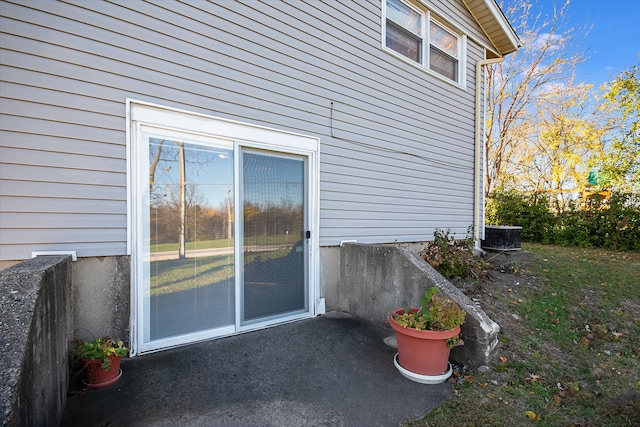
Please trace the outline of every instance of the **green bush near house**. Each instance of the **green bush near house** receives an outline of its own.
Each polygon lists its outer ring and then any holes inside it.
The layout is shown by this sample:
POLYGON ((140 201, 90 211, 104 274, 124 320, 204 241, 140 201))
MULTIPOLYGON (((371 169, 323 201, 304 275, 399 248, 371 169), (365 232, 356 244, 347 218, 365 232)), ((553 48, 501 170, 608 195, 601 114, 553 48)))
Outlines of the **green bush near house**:
POLYGON ((486 213, 486 224, 491 225, 514 225, 522 227, 522 240, 526 242, 575 246, 586 248, 600 248, 624 251, 640 251, 640 195, 634 194, 613 193, 608 203, 601 200, 592 200, 583 208, 573 201, 568 203, 567 209, 557 213, 553 212, 547 198, 537 194, 530 194, 514 191, 499 191, 492 194, 487 200, 486 213))

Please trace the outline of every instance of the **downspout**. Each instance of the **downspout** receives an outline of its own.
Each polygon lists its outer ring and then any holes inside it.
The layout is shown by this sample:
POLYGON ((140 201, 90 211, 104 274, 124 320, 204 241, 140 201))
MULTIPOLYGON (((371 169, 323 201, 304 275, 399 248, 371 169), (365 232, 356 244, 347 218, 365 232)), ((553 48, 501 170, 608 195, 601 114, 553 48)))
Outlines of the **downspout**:
POLYGON ((482 217, 484 202, 484 194, 481 159, 483 155, 484 141, 484 121, 482 120, 484 108, 483 102, 485 98, 482 94, 481 89, 487 83, 479 84, 479 80, 483 66, 499 63, 505 60, 502 56, 498 58, 480 60, 476 64, 476 79, 475 110, 475 122, 476 126, 475 133, 474 196, 474 216, 473 221, 474 239, 476 248, 480 250, 481 241, 484 236, 484 220, 482 217))

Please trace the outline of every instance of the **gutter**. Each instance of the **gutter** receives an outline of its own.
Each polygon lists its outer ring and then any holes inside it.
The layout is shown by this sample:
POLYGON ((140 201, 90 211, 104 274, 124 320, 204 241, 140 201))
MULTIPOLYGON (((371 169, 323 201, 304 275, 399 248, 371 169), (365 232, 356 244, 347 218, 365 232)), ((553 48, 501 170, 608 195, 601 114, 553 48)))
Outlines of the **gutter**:
POLYGON ((475 115, 475 144, 474 167, 474 198, 473 229, 474 239, 476 248, 480 249, 481 241, 484 237, 484 220, 483 216, 484 208, 484 190, 483 186, 484 182, 482 175, 482 166, 481 162, 484 151, 484 121, 482 121, 482 113, 484 110, 483 102, 485 99, 481 92, 481 88, 485 85, 479 84, 479 80, 483 66, 499 63, 504 61, 504 57, 480 60, 476 64, 476 72, 475 115))

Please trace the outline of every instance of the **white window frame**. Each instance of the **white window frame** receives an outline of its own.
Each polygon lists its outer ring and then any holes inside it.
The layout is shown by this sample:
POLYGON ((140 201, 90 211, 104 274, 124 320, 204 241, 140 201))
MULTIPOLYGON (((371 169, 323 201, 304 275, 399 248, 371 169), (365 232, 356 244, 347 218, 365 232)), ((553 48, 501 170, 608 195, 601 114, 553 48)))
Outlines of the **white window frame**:
MULTIPOLYGON (((422 33, 420 58, 418 62, 411 58, 387 46, 386 42, 388 21, 386 14, 388 0, 382 0, 382 34, 381 41, 383 50, 424 71, 446 82, 465 88, 466 86, 466 75, 465 71, 466 65, 467 36, 440 18, 435 16, 432 10, 426 6, 420 7, 411 2, 404 0, 393 0, 403 4, 417 13, 421 14, 422 26, 421 33, 422 33), (457 38, 457 52, 455 58, 457 61, 456 79, 453 79, 430 68, 431 45, 440 52, 443 51, 436 45, 432 44, 430 37, 430 27, 432 22, 439 26, 452 35, 457 38)), ((402 27, 399 23, 395 23, 396 28, 398 26, 402 27)), ((446 52, 442 52, 447 56, 452 56, 446 52)))

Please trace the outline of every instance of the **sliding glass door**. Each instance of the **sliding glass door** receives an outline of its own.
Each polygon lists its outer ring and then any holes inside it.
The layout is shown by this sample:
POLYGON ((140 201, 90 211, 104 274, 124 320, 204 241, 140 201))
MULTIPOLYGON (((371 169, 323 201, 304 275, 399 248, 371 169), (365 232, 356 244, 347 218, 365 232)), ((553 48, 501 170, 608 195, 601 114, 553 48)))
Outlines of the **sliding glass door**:
POLYGON ((137 201, 134 207, 135 236, 133 249, 136 352, 146 352, 265 326, 314 314, 313 293, 310 282, 310 155, 299 150, 286 151, 282 146, 252 143, 160 126, 140 125, 137 129, 136 147, 137 177, 137 201))

